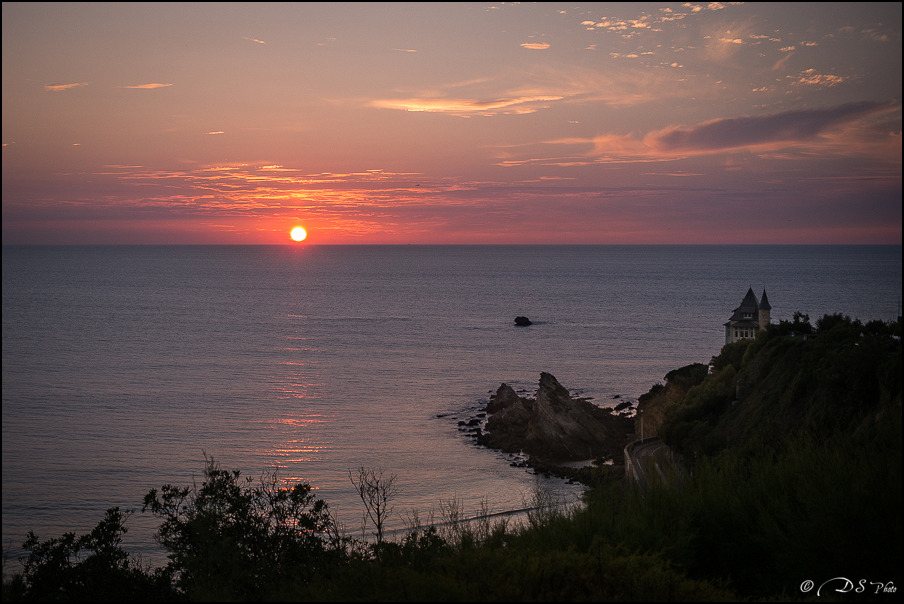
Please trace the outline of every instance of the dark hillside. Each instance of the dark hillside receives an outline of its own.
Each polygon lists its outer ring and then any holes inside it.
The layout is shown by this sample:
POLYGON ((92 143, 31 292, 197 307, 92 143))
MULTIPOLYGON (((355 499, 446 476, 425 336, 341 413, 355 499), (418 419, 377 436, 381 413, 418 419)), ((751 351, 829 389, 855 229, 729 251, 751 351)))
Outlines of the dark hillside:
POLYGON ((687 456, 715 453, 729 447, 737 452, 756 451, 781 445, 788 436, 806 434, 819 438, 838 432, 853 436, 901 409, 901 354, 900 323, 891 326, 880 322, 862 323, 840 315, 828 315, 816 323, 815 333, 802 334, 786 322, 772 327, 754 340, 745 340, 725 346, 719 355, 712 360, 712 372, 703 382, 691 389, 681 403, 670 406, 661 435, 675 450, 687 456))
POLYGON ((818 582, 839 576, 887 585, 890 580, 899 585, 902 564, 901 515, 901 324, 863 323, 840 315, 828 315, 802 333, 800 323, 775 325, 754 339, 727 345, 711 362, 711 373, 668 410, 659 436, 682 457, 691 477, 666 498, 683 525, 671 539, 684 545, 674 560, 692 576, 727 577, 736 591, 756 597, 788 591, 788 595, 803 596, 796 588, 805 578, 818 582))

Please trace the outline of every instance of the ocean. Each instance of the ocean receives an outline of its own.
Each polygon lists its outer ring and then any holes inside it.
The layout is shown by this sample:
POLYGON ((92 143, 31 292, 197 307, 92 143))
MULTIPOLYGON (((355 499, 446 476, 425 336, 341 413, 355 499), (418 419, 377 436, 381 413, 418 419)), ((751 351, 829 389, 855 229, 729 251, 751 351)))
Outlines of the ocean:
POLYGON ((397 476, 391 529, 438 516, 443 506, 453 505, 465 514, 522 509, 539 490, 565 502, 578 500, 582 487, 516 467, 509 456, 477 446, 457 422, 472 417, 502 382, 533 395, 542 370, 551 373, 571 392, 606 407, 638 398, 671 370, 695 362, 708 362, 724 345, 724 325, 749 289, 768 293, 773 323, 803 312, 814 322, 824 314, 840 313, 864 320, 893 320, 901 314, 901 246, 153 246, 3 247, 2 502, 4 573, 11 571, 29 529, 42 539, 91 530, 110 506, 136 510, 127 523, 126 548, 157 565, 164 562, 152 539, 156 521, 139 510, 145 493, 168 483, 185 487, 200 479, 206 456, 249 477, 277 467, 282 478, 308 481, 352 536, 362 536, 362 509, 348 472, 365 465, 397 476), (526 328, 513 325, 519 314, 534 322, 526 328))

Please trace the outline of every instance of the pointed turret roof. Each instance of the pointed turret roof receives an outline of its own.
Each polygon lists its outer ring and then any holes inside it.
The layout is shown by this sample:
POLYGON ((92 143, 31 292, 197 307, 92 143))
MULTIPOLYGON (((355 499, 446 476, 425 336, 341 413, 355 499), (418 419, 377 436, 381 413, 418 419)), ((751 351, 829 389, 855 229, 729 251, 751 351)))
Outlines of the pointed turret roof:
POLYGON ((741 312, 756 313, 759 307, 759 303, 751 287, 749 289, 739 307, 735 309, 735 313, 741 312))
POLYGON ((759 308, 766 310, 771 310, 771 306, 768 301, 767 296, 765 288, 764 290, 759 304, 759 308))
POLYGON ((753 317, 758 313, 759 303, 751 287, 742 301, 740 306, 733 310, 733 314, 728 323, 740 324, 743 322, 750 322, 753 317))

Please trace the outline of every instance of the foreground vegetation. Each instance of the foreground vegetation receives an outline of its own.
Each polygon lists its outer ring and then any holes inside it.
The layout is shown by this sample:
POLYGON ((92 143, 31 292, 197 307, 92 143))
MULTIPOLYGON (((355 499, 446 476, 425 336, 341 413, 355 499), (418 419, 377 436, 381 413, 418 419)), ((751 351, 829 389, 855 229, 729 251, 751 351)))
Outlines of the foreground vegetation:
POLYGON ((364 469, 351 477, 374 524, 376 541, 364 542, 340 534, 324 502, 313 497, 309 484, 286 485, 273 474, 254 481, 209 462, 200 487, 165 486, 146 495, 143 510, 161 520, 157 538, 170 560, 163 568, 144 568, 120 548, 128 514, 113 508, 91 533, 78 537, 72 534, 44 541, 29 533, 22 573, 4 582, 3 601, 94 600, 159 601, 182 600, 402 601, 679 600, 893 599, 901 582, 901 323, 861 322, 830 314, 811 326, 806 316, 774 326, 754 340, 727 345, 704 372, 697 366, 676 374, 693 381, 684 397, 669 408, 659 434, 682 457, 684 470, 643 491, 619 476, 598 474, 584 506, 574 510, 538 508, 522 527, 487 521, 434 528, 414 524, 399 541, 384 540, 381 521, 391 509, 392 478, 364 469))

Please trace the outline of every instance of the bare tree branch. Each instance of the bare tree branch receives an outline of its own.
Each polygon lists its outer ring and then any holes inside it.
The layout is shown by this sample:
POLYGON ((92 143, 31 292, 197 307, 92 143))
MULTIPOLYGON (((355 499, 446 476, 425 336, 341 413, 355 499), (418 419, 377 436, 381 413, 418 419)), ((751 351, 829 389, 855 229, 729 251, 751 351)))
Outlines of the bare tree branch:
POLYGON ((383 468, 372 468, 361 466, 355 471, 348 469, 349 479, 356 489, 365 507, 364 518, 366 523, 368 519, 375 529, 375 535, 378 543, 382 543, 386 519, 392 514, 393 508, 392 501, 397 492, 396 474, 385 475, 383 468))

